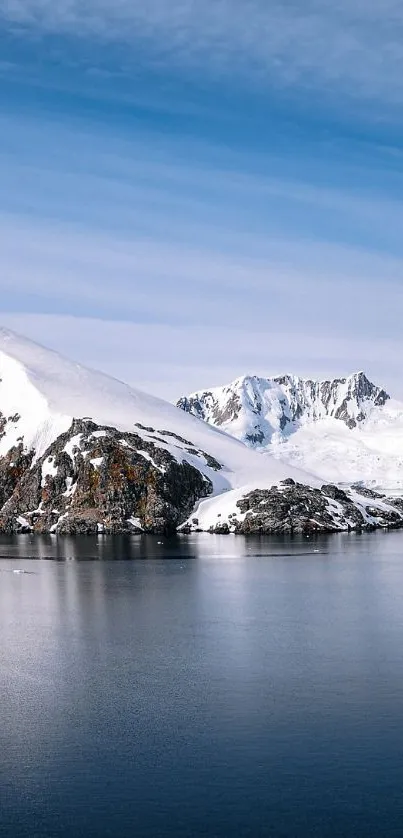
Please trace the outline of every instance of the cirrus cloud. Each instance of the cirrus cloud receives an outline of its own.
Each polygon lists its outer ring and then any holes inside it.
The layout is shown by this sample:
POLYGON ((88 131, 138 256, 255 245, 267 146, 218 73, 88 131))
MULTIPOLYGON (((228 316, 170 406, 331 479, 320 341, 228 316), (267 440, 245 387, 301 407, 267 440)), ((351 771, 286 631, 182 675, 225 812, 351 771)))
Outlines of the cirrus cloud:
POLYGON ((163 0, 66 0, 1 0, 0 5, 0 20, 25 27, 33 27, 44 32, 127 43, 136 57, 140 46, 154 62, 201 71, 205 74, 254 77, 264 83, 286 86, 301 84, 326 90, 336 89, 363 97, 401 101, 403 96, 401 82, 403 67, 403 5, 395 0, 350 1, 284 0, 173 0, 163 0))

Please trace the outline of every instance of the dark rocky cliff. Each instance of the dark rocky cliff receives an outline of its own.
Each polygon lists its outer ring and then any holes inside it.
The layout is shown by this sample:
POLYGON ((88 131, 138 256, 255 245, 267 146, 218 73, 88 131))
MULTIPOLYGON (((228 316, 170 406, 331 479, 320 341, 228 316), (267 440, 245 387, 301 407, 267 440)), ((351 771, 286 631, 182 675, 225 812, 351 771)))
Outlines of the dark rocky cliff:
MULTIPOLYGON (((0 460, 0 532, 20 532, 24 531, 65 533, 172 532, 186 519, 199 499, 206 497, 212 492, 212 482, 200 471, 179 457, 175 459, 168 451, 134 433, 123 433, 113 428, 99 426, 88 420, 75 420, 67 433, 61 435, 48 449, 41 459, 33 463, 34 452, 24 453, 21 446, 0 460)), ((195 451, 211 468, 220 469, 220 465, 202 452, 195 451)))

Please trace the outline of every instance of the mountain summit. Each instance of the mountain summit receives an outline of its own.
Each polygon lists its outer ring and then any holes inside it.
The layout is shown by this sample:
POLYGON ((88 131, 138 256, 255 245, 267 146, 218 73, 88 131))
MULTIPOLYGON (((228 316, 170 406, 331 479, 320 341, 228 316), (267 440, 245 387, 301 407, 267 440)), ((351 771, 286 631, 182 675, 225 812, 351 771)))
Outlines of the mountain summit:
POLYGON ((195 393, 187 397, 182 397, 177 403, 178 407, 210 424, 223 429, 252 447, 264 447, 281 437, 286 438, 304 424, 331 417, 342 422, 351 430, 368 418, 374 408, 384 406, 389 397, 386 392, 369 381, 364 372, 358 372, 346 378, 318 381, 287 375, 270 378, 263 378, 247 376, 239 378, 229 385, 195 393))

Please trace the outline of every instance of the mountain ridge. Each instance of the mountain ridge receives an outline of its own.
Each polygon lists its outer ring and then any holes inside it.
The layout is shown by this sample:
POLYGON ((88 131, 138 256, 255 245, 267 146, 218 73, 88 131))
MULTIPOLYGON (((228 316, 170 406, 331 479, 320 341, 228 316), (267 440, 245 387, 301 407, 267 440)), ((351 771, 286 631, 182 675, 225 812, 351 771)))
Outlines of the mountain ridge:
POLYGON ((386 391, 371 382, 362 370, 343 378, 317 380, 286 374, 269 378, 254 376, 242 376, 227 385, 193 393, 178 400, 177 407, 201 419, 209 424, 226 429, 231 422, 231 434, 251 445, 268 444, 274 434, 289 434, 299 424, 328 417, 342 420, 351 429, 366 420, 370 407, 383 406, 390 398, 386 391), (240 417, 244 419, 244 428, 234 429, 234 424, 240 417))

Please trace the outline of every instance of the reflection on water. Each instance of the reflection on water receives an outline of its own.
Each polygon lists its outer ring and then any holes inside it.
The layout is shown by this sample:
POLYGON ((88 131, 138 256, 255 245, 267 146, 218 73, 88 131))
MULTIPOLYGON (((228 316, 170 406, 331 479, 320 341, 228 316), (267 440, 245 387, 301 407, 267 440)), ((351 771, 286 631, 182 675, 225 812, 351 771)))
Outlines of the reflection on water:
POLYGON ((290 537, 285 535, 276 537, 252 536, 221 536, 206 534, 198 534, 190 536, 106 536, 60 537, 53 535, 36 535, 0 536, 0 559, 35 559, 59 561, 76 560, 80 561, 89 560, 129 560, 192 558, 231 560, 237 557, 267 557, 279 555, 286 557, 326 554, 330 549, 333 554, 353 549, 355 553, 364 553, 386 543, 384 531, 375 533, 301 536, 290 537))
POLYGON ((3 537, 0 541, 0 676, 2 703, 0 718, 0 834, 14 838, 72 838, 76 836, 133 838, 204 836, 372 836, 401 834, 401 789, 403 774, 400 739, 403 690, 403 536, 397 532, 290 540, 215 536, 110 538, 3 537))

